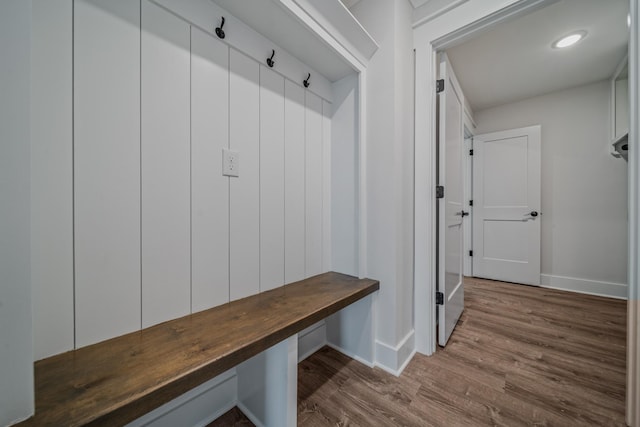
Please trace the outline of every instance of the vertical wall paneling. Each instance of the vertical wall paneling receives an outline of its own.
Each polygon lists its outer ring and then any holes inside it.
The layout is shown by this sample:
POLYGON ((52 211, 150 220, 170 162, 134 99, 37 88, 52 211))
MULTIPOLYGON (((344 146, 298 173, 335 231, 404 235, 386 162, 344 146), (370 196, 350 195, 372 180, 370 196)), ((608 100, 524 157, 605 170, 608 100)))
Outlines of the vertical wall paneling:
POLYGON ((305 94, 303 88, 289 80, 285 80, 285 283, 290 283, 305 278, 305 273, 305 94))
POLYGON ((142 261, 142 326, 145 327, 190 313, 190 160, 190 28, 187 23, 148 1, 142 0, 141 68, 142 84, 142 261))
POLYGON ((74 183, 76 347, 80 347, 132 331, 140 328, 140 67, 140 3, 122 0, 107 2, 92 0, 76 0, 74 8, 74 183))
POLYGON ((307 277, 322 273, 322 222, 323 218, 322 203, 323 198, 322 185, 322 160, 323 156, 322 141, 322 129, 323 125, 322 110, 322 99, 308 91, 305 91, 305 173, 305 266, 305 273, 307 277))
POLYGON ((259 63, 231 48, 230 53, 230 101, 229 105, 230 123, 230 149, 239 152, 239 177, 230 177, 230 300, 236 300, 259 292, 260 247, 259 242, 260 237, 259 170, 259 63))
POLYGON ((360 197, 358 192, 360 171, 358 165, 358 113, 357 109, 358 99, 357 89, 359 84, 359 77, 354 74, 334 83, 334 100, 332 104, 331 135, 331 160, 330 164, 331 178, 331 271, 354 275, 359 275, 359 219, 358 206, 360 197))
POLYGON ((332 231, 331 220, 332 211, 331 206, 331 182, 332 178, 331 171, 331 121, 332 107, 330 103, 323 99, 322 106, 322 175, 322 191, 323 195, 322 204, 322 239, 322 272, 332 271, 331 264, 331 235, 332 231))
POLYGON ((73 268, 73 181, 72 58, 73 1, 34 0, 32 4, 31 61, 31 275, 32 287, 34 356, 36 360, 73 349, 74 345, 73 268))
POLYGON ((221 149, 228 147, 229 63, 229 50, 227 46, 208 34, 192 26, 191 31, 191 182, 192 224, 191 228, 192 254, 192 312, 200 311, 229 301, 229 257, 228 253, 229 241, 229 178, 222 175, 221 149))
POLYGON ((31 200, 31 111, 31 47, 32 25, 32 1, 0 1, 0 57, 3 61, 0 70, 0 299, 0 426, 14 425, 34 414, 34 383, 32 318, 30 216, 32 211, 31 200))
MULTIPOLYGON (((282 31, 286 31, 289 37, 296 37, 295 33, 290 35, 280 22, 274 21, 276 15, 261 16, 261 14, 270 8, 262 6, 263 2, 254 3, 261 6, 253 7, 251 3, 246 1, 174 0, 152 0, 156 3, 161 5, 199 28, 205 29, 215 36, 214 30, 220 22, 220 17, 225 16, 225 24, 224 28, 226 36, 224 42, 230 47, 248 56, 261 64, 265 63, 265 55, 270 54, 273 48, 276 52, 277 64, 275 68, 277 72, 287 78, 301 83, 303 77, 309 72, 312 76, 312 85, 309 89, 323 98, 332 101, 332 83, 317 70, 304 63, 280 46, 276 45, 243 21, 233 16, 230 12, 237 7, 246 8, 252 11, 256 17, 282 27, 282 31)), ((292 6, 297 7, 286 0, 282 6, 284 11, 292 6)))
POLYGON ((284 78, 266 67, 261 65, 260 70, 260 291, 266 291, 284 284, 284 174, 284 78))

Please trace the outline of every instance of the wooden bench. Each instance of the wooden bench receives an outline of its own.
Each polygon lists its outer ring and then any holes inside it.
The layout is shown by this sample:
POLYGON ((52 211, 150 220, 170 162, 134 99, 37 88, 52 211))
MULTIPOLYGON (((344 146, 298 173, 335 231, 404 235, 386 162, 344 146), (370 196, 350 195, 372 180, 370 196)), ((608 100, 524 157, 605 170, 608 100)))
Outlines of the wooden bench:
POLYGON ((85 425, 123 425, 170 401, 197 386, 240 364, 379 289, 379 282, 331 272, 323 274, 269 291, 99 343, 35 362, 35 416, 20 424, 25 426, 40 425, 78 426, 85 425))

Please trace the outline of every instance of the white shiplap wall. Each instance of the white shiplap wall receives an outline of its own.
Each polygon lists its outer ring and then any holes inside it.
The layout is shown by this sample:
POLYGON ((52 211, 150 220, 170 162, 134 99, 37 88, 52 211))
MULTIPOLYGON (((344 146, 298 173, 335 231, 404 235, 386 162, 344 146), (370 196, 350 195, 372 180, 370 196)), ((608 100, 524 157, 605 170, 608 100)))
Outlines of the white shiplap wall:
POLYGON ((190 29, 187 23, 150 2, 142 1, 141 64, 141 178, 142 272, 142 328, 184 315, 190 312, 191 297, 190 178, 190 29))
POLYGON ((220 154, 223 148, 228 148, 229 140, 228 126, 229 114, 229 62, 227 46, 213 37, 192 26, 191 33, 191 212, 192 247, 191 266, 192 284, 191 295, 193 311, 198 311, 227 302, 229 298, 229 212, 228 203, 220 203, 229 200, 229 179, 222 175, 222 164, 220 160, 220 154))
POLYGON ((284 275, 285 237, 284 231, 285 223, 285 157, 284 134, 285 125, 284 96, 285 79, 262 64, 260 70, 260 223, 260 291, 270 290, 285 283, 284 275))
MULTIPOLYGON (((73 109, 73 159, 64 159, 67 167, 73 163, 73 182, 60 181, 58 186, 74 195, 73 210, 64 219, 74 223, 74 236, 67 236, 75 257, 67 261, 75 274, 74 293, 63 293, 69 301, 58 309, 67 313, 72 306, 74 325, 61 320, 57 325, 35 317, 36 332, 46 330, 49 339, 35 342, 37 360, 73 348, 69 339, 62 348, 56 340, 74 334, 76 348, 283 285, 330 269, 330 227, 328 171, 330 167, 331 103, 317 94, 260 63, 201 28, 148 0, 130 1, 73 0, 74 46, 58 46, 62 49, 73 49, 73 109), (240 151, 239 178, 222 177, 222 147, 240 151)), ((54 281, 55 287, 69 286, 68 281, 54 281)), ((34 193, 35 200, 47 195, 34 193)), ((54 286, 46 291, 55 294, 54 286)))
POLYGON ((118 0, 107 4, 91 1, 78 1, 74 2, 73 41, 73 131, 73 184, 74 196, 73 207, 75 274, 75 338, 77 347, 136 330, 140 325, 140 41, 140 5, 126 0, 118 0))

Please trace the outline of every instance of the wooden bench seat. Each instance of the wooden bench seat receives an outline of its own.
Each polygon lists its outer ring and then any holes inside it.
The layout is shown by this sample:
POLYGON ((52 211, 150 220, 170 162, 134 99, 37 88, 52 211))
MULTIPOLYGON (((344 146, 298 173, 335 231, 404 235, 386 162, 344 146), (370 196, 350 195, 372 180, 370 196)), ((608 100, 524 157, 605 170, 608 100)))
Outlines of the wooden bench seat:
POLYGON ((35 363, 36 415, 19 425, 39 425, 73 426, 88 425, 122 425, 135 419, 243 362, 287 338, 374 292, 379 288, 379 282, 330 272, 236 301, 86 347, 42 360, 35 363))

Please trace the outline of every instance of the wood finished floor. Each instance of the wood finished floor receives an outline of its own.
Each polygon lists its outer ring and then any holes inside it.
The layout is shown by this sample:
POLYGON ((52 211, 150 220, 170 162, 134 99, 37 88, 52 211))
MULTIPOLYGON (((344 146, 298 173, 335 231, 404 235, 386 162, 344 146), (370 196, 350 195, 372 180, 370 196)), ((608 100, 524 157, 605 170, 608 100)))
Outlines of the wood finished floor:
MULTIPOLYGON (((371 369, 327 347, 299 364, 298 425, 306 426, 624 426, 626 302, 618 300, 478 279, 465 279, 465 311, 446 348, 438 350, 433 357, 416 355, 399 379, 379 369, 371 369)), ((253 425, 236 409, 217 421, 211 426, 253 425)))

